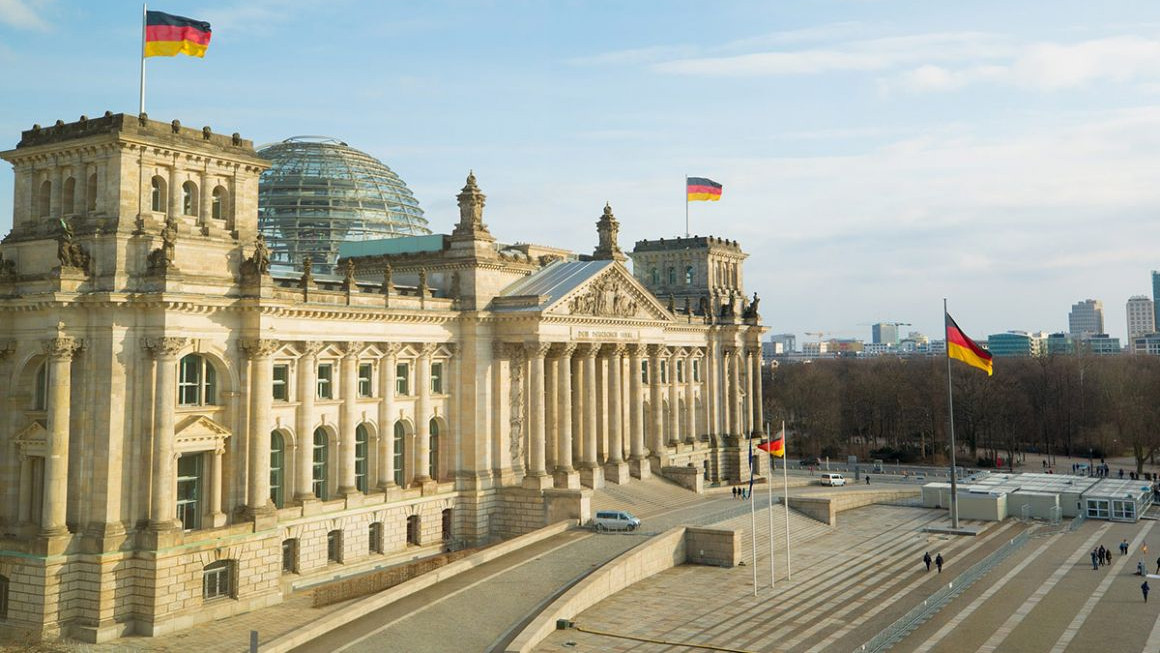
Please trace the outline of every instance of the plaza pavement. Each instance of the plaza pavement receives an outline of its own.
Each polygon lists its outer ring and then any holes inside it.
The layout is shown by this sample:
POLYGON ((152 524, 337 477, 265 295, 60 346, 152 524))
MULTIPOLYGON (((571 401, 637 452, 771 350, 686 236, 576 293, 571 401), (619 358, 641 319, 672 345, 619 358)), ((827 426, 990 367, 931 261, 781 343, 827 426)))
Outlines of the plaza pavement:
MULTIPOLYGON (((675 651, 696 643, 753 651, 853 651, 922 600, 1027 527, 1012 520, 988 526, 978 538, 924 533, 923 526, 947 524, 945 512, 911 507, 875 505, 842 513, 835 528, 791 512, 792 579, 786 579, 783 545, 786 519, 780 505, 773 508, 776 586, 769 588, 768 518, 764 487, 756 491, 758 594, 754 598, 749 504, 733 499, 727 486, 699 496, 654 479, 596 492, 592 508, 624 507, 645 519, 641 533, 598 535, 576 528, 417 593, 298 649, 305 651, 485 651, 502 647, 525 623, 572 582, 654 534, 681 523, 713 524, 742 531, 745 566, 725 569, 687 565, 668 570, 612 596, 573 618, 581 628, 671 643, 655 644, 571 630, 554 632, 537 651, 675 651), (919 560, 926 549, 947 559, 943 574, 925 572, 919 560)), ((1087 521, 1076 531, 1036 536, 892 649, 902 651, 1023 651, 1160 651, 1157 598, 1146 606, 1139 595, 1139 578, 1132 575, 1140 547, 1150 535, 1154 541, 1150 572, 1160 551, 1160 529, 1152 530, 1153 521, 1129 524, 1087 521), (1095 542, 1117 551, 1113 565, 1093 572, 1087 553, 1095 542), (1134 543, 1133 554, 1121 560, 1116 548, 1122 537, 1134 543)), ((309 593, 301 592, 280 605, 160 638, 127 638, 101 645, 61 644, 43 650, 80 651, 245 651, 254 628, 263 643, 353 605, 353 601, 318 610, 309 607, 309 593)), ((813 487, 790 490, 792 494, 820 491, 813 487)))

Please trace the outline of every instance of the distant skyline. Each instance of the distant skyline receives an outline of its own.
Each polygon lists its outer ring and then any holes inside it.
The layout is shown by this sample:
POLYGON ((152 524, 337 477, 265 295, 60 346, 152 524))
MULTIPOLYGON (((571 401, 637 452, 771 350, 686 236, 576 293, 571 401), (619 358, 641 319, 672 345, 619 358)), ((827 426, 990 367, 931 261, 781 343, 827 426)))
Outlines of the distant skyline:
MULTIPOLYGON (((1151 271, 1160 267, 1160 3, 1055 1, 943 3, 878 0, 822 0, 807 3, 735 2, 477 2, 173 0, 149 8, 210 21, 214 35, 206 58, 151 58, 147 64, 147 112, 154 119, 235 132, 259 145, 306 133, 333 136, 382 160, 409 183, 435 232, 450 232, 456 218, 455 195, 471 169, 488 197, 485 220, 498 239, 529 241, 587 252, 596 245, 595 224, 607 200, 621 223, 621 246, 630 251, 635 240, 684 235, 684 175, 707 177, 724 185, 722 199, 689 206, 690 232, 738 240, 748 254, 744 285, 761 296, 762 316, 772 333, 793 332, 806 343, 805 331, 869 340, 874 322, 905 322, 934 340, 942 338, 942 299, 972 338, 1011 330, 1064 332, 1072 304, 1090 298, 1103 302, 1107 331, 1126 342, 1125 305, 1130 295, 1151 295, 1151 271)), ((137 109, 141 3, 124 1, 0 0, 0 149, 11 149, 31 125, 137 109)), ((0 172, 0 234, 12 227, 12 174, 0 172)))

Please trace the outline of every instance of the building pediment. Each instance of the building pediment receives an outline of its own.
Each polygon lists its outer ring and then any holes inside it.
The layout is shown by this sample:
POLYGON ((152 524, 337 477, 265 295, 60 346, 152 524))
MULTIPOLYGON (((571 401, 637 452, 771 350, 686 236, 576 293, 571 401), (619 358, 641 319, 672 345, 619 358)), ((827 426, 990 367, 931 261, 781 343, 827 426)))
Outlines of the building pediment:
POLYGON ((672 317, 662 304, 650 293, 620 264, 612 264, 545 308, 544 314, 592 317, 603 317, 671 321, 672 317))
POLYGON ((17 446, 21 454, 27 456, 45 456, 47 447, 48 432, 44 424, 38 420, 34 420, 22 430, 18 432, 14 438, 14 442, 17 446))
POLYGON ((231 436, 231 432, 226 428, 203 415, 193 415, 182 420, 175 429, 175 451, 179 453, 222 449, 226 440, 231 436))

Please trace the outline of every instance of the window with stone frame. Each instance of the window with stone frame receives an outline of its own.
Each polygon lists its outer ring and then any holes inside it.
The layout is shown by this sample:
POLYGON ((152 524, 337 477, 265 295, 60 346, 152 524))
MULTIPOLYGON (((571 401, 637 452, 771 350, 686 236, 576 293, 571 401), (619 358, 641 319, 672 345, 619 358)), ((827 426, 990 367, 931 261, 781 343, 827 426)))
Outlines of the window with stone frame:
POLYGON ((327 533, 327 559, 328 563, 343 563, 343 539, 341 530, 332 530, 327 533))
POLYGON ((318 499, 327 500, 329 496, 328 477, 329 453, 328 449, 329 443, 328 435, 324 428, 318 427, 313 434, 312 459, 312 492, 318 499))
POLYGON ((393 433, 393 468, 394 482, 400 487, 404 485, 405 472, 404 468, 405 452, 405 427, 402 421, 397 421, 394 426, 393 433))
POLYGON ((227 192, 225 188, 219 185, 212 190, 211 209, 211 217, 215 220, 225 220, 226 214, 227 192))
POLYGON ((689 286, 694 284, 695 278, 695 271, 694 267, 690 265, 686 267, 685 274, 685 285, 689 286))
POLYGON ((373 365, 369 363, 364 363, 358 365, 358 396, 364 398, 373 396, 373 365))
POLYGON ((35 377, 34 393, 33 394, 34 399, 32 408, 36 411, 46 411, 48 407, 49 368, 46 360, 38 366, 35 377))
POLYGON ((41 183, 37 202, 37 215, 40 217, 48 217, 51 209, 51 202, 52 186, 51 182, 46 180, 41 183))
POLYGON ((152 212, 162 213, 167 211, 166 182, 161 176, 153 176, 151 180, 151 189, 150 204, 152 212))
POLYGON ((679 360, 675 362, 676 380, 679 383, 684 383, 684 361, 679 360))
POLYGON ((192 181, 185 181, 182 186, 182 214, 189 216, 194 216, 198 215, 198 189, 196 184, 192 181))
POLYGON ((317 373, 317 398, 322 399, 333 399, 334 395, 333 378, 333 365, 329 363, 318 364, 317 373))
POLYGON ((404 363, 396 363, 396 372, 395 391, 397 396, 407 396, 410 394, 409 387, 410 364, 404 363))
POLYGON ((216 370, 206 357, 198 354, 188 354, 179 361, 178 390, 178 404, 184 406, 195 406, 216 405, 216 370))
POLYGON ((62 215, 71 215, 75 213, 76 179, 71 176, 65 180, 62 195, 62 215))
POLYGON ((672 286, 676 285, 676 268, 671 265, 668 269, 668 285, 672 286))
POLYGON ((85 208, 86 212, 95 212, 97 203, 97 196, 98 190, 97 173, 93 173, 88 176, 85 195, 85 208))
POLYGON ((356 487, 360 492, 366 493, 368 490, 368 453, 369 433, 365 424, 360 424, 356 427, 355 434, 355 465, 356 487))
POLYGON ((177 496, 176 505, 177 518, 184 530, 188 531, 200 529, 202 524, 204 481, 204 455, 201 453, 181 454, 177 462, 177 496))
POLYGON ((368 528, 368 552, 372 554, 382 554, 384 551, 384 530, 382 522, 372 522, 368 528))
POLYGON ((285 475, 285 439, 279 431, 275 430, 270 433, 270 498, 275 507, 280 509, 284 507, 285 489, 284 485, 285 475))
POLYGON ((430 390, 432 394, 440 395, 444 393, 444 364, 441 362, 433 362, 431 365, 431 386, 430 390))
POLYGON ((696 382, 700 382, 700 370, 699 359, 693 359, 691 363, 692 381, 696 383, 696 382))
POLYGON ((203 600, 209 600, 227 598, 234 598, 236 594, 235 572, 236 564, 234 560, 220 560, 205 566, 203 570, 203 600))
POLYGON ((0 620, 6 620, 8 617, 9 591, 10 582, 7 576, 0 575, 0 620))
POLYGON ((421 544, 421 523, 419 515, 411 515, 407 517, 406 534, 407 544, 411 546, 417 546, 421 544))
POLYGON ((649 377, 648 360, 642 360, 640 366, 641 380, 643 384, 649 384, 649 377))
POLYGON ((297 538, 284 539, 281 544, 282 556, 282 574, 298 573, 299 541, 297 538))
POLYGON ((429 458, 428 462, 429 468, 428 475, 435 480, 439 480, 439 466, 440 426, 438 420, 432 418, 429 422, 429 430, 430 434, 429 441, 429 458))
POLYGON ((274 365, 272 369, 272 396, 275 401, 289 401, 289 365, 274 365))
POLYGON ((450 544, 453 538, 453 510, 449 508, 442 510, 441 519, 441 532, 443 542, 450 544))

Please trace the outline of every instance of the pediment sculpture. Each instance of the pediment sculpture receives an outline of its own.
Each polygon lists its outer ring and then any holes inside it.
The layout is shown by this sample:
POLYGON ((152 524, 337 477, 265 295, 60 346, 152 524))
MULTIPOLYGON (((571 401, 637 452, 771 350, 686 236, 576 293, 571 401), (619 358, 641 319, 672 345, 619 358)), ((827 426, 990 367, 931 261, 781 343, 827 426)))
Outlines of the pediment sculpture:
POLYGON ((604 275, 594 281, 581 292, 570 299, 568 306, 571 313, 578 315, 588 315, 604 317, 635 317, 638 313, 639 305, 629 289, 621 280, 613 275, 604 275))

